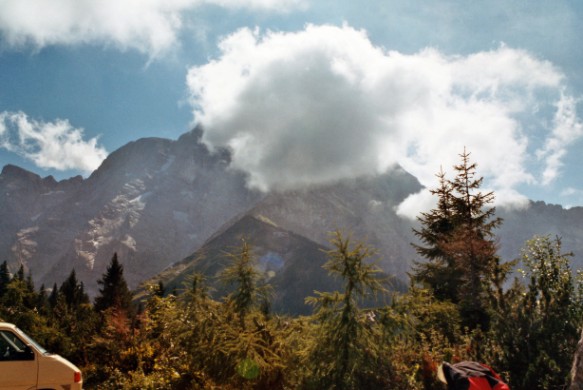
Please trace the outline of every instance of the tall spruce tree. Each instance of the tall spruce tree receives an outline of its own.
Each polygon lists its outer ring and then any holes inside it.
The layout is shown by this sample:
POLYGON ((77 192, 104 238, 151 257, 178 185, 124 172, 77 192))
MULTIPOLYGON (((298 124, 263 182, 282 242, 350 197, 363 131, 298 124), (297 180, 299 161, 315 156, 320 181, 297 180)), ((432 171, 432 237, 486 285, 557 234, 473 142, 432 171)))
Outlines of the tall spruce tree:
POLYGON ((431 289, 438 300, 448 300, 454 303, 459 303, 459 288, 461 281, 461 273, 455 262, 455 258, 448 252, 447 247, 455 228, 453 218, 454 212, 452 203, 453 189, 451 183, 445 178, 445 174, 442 169, 437 175, 439 182, 439 187, 430 191, 432 195, 436 195, 438 199, 436 208, 428 212, 423 212, 417 219, 422 224, 422 229, 412 229, 422 244, 412 244, 417 253, 428 261, 415 262, 413 269, 413 276, 415 281, 420 282, 431 289))
POLYGON ((121 310, 131 313, 132 305, 131 306, 132 294, 123 275, 123 266, 118 259, 117 253, 114 253, 111 261, 102 277, 97 283, 102 286, 99 290, 99 294, 95 299, 94 308, 98 311, 103 311, 110 308, 121 310))
POLYGON ((50 307, 49 303, 46 289, 44 284, 42 284, 38 291, 37 295, 36 299, 37 298, 35 306, 38 312, 43 316, 47 317, 49 314, 49 309, 50 307))
POLYGON ((500 264, 496 254, 496 244, 493 230, 503 221, 495 216, 495 207, 488 207, 494 200, 494 192, 483 193, 479 190, 482 184, 483 178, 476 178, 476 163, 470 162, 470 153, 465 151, 460 155, 461 163, 453 167, 457 174, 453 180, 447 179, 442 171, 437 175, 440 180, 439 188, 431 192, 438 197, 437 208, 427 213, 422 213, 419 219, 422 228, 414 231, 424 245, 415 245, 416 251, 428 261, 424 263, 417 263, 413 275, 413 279, 431 288, 434 292, 437 298, 450 300, 459 305, 463 324, 471 329, 479 328, 488 329, 490 317, 488 307, 495 275, 500 264))
POLYGON ((502 223, 502 219, 495 216, 495 207, 488 207, 494 200, 494 192, 483 193, 479 191, 484 177, 476 178, 476 171, 477 163, 470 163, 470 153, 465 151, 460 155, 462 162, 454 167, 457 174, 452 183, 453 190, 456 195, 452 199, 455 212, 455 232, 454 240, 446 246, 455 258, 457 263, 461 268, 463 275, 460 291, 461 296, 460 305, 462 318, 467 326, 474 328, 479 326, 483 329, 488 328, 490 316, 488 310, 491 285, 497 264, 497 249, 495 240, 494 229, 502 223))
POLYGON ((75 309, 84 304, 89 303, 89 297, 85 292, 83 283, 78 281, 74 268, 70 274, 68 278, 64 281, 59 290, 59 291, 64 297, 66 302, 71 308, 75 309))
POLYGON ((15 276, 16 279, 23 281, 25 280, 25 275, 24 266, 21 264, 15 276))
POLYGON ((48 298, 49 305, 53 308, 56 306, 58 298, 59 291, 57 285, 57 283, 55 282, 52 287, 51 292, 48 298))

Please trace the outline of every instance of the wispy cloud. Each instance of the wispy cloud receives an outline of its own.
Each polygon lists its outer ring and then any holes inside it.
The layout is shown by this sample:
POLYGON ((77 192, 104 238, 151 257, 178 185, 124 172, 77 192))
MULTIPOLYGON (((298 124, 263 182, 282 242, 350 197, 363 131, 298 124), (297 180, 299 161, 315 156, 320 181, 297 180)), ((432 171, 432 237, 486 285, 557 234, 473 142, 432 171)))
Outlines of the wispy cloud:
POLYGON ((569 144, 581 136, 581 123, 575 110, 575 100, 564 92, 565 77, 555 66, 524 51, 501 45, 495 49, 464 56, 447 56, 434 49, 426 49, 414 54, 404 54, 373 46, 365 32, 348 27, 310 25, 300 32, 288 33, 242 29, 224 38, 220 44, 221 56, 204 65, 191 68, 187 78, 196 121, 205 126, 204 141, 211 146, 226 146, 233 150, 232 165, 249 173, 251 185, 262 189, 289 188, 382 171, 395 164, 400 164, 429 188, 435 185, 435 174, 441 165, 446 170, 458 162, 458 155, 466 146, 479 166, 479 172, 487 178, 487 183, 503 197, 502 202, 524 202, 525 198, 515 189, 520 185, 549 182, 558 172, 556 168, 569 144), (532 163, 542 158, 543 166, 534 169, 532 163), (544 123, 554 122, 551 129, 544 123))
POLYGON ((59 170, 76 170, 88 173, 96 169, 107 155, 106 150, 97 144, 97 138, 92 138, 86 141, 82 129, 72 127, 67 120, 57 120, 53 122, 41 122, 31 119, 25 114, 21 112, 0 112, 0 148, 16 153, 32 161, 41 168, 51 168, 59 170))
POLYGON ((537 157, 545 162, 546 167, 542 176, 542 181, 545 185, 549 184, 556 179, 560 172, 563 157, 567 154, 567 148, 572 141, 579 138, 583 135, 583 124, 576 114, 576 99, 571 96, 563 96, 556 104, 557 109, 553 122, 553 126, 550 137, 548 137, 543 147, 537 151, 537 157))
POLYGON ((123 50, 134 49, 147 54, 151 57, 156 57, 176 44, 178 34, 184 25, 185 13, 205 4, 213 4, 228 8, 247 8, 278 12, 284 12, 305 6, 305 0, 125 0, 121 1, 117 0, 2 0, 0 16, 0 33, 5 43, 10 46, 32 45, 37 48, 58 44, 69 45, 91 43, 113 45, 123 50))

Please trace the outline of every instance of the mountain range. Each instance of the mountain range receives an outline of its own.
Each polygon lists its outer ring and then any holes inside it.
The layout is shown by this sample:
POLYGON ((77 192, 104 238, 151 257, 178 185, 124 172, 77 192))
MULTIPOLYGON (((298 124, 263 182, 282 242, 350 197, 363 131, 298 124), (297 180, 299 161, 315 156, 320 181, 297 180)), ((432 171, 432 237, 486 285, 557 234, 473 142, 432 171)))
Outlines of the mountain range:
MULTIPOLYGON (((398 167, 378 176, 374 175, 291 191, 264 193, 246 187, 246 175, 231 168, 228 150, 211 151, 201 142, 202 130, 197 128, 175 140, 148 138, 132 142, 110 154, 96 171, 86 178, 79 176, 57 182, 52 176, 44 177, 12 165, 5 166, 0 175, 0 260, 7 260, 12 272, 22 265, 32 274, 34 282, 49 287, 64 280, 73 268, 91 296, 98 293, 98 282, 115 251, 124 267, 124 274, 131 288, 135 288, 146 280, 163 280, 171 288, 178 288, 195 269, 204 270, 207 275, 216 275, 224 265, 225 252, 235 247, 243 237, 256 249, 261 269, 269 274, 277 288, 274 305, 279 311, 304 312, 303 298, 317 290, 335 289, 336 284, 321 270, 331 231, 340 230, 354 241, 361 241, 377 250, 376 261, 387 274, 394 275, 402 288, 416 254, 410 243, 416 241, 412 232, 415 222, 398 217, 394 208, 410 194, 420 190, 421 186, 415 178, 398 167)), ((526 240, 538 233, 561 236, 564 250, 574 252, 573 268, 583 268, 583 207, 568 208, 532 201, 528 207, 518 210, 496 210, 505 221, 497 231, 501 255, 505 260, 517 257, 526 240)))

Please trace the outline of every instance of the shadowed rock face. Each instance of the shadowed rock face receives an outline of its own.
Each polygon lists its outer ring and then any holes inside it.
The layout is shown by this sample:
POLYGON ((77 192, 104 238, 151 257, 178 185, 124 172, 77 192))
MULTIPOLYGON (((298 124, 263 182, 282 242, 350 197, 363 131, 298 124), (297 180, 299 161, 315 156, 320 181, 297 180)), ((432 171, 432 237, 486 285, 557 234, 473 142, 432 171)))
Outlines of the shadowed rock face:
POLYGON ((19 264, 27 264, 29 259, 38 251, 38 243, 28 237, 38 233, 39 223, 46 211, 68 202, 70 198, 83 184, 83 179, 79 176, 57 183, 52 176, 43 179, 37 175, 15 166, 8 165, 3 168, 0 179, 0 259, 19 264))
POLYGON ((337 281, 330 278, 322 267, 326 260, 326 256, 323 250, 328 249, 304 237, 281 228, 263 218, 246 215, 228 225, 205 243, 199 250, 155 277, 148 284, 155 284, 159 281, 163 282, 167 292, 175 291, 179 293, 189 286, 190 277, 196 272, 205 275, 206 281, 212 288, 213 295, 218 299, 231 291, 232 286, 227 286, 220 282, 219 275, 232 261, 228 254, 236 255, 240 250, 243 240, 247 241, 260 272, 268 283, 273 287, 274 293, 272 303, 274 311, 295 314, 307 314, 310 308, 304 304, 304 298, 317 290, 325 291, 339 288, 337 281))
MULTIPOLYGON (((230 155, 222 149, 212 154, 200 141, 201 129, 195 129, 175 141, 156 138, 140 139, 114 151, 88 179, 77 177, 58 182, 51 177, 44 178, 14 166, 5 166, 0 175, 0 261, 7 260, 13 272, 22 264, 31 271, 36 284, 61 284, 73 268, 91 295, 96 294, 98 281, 115 251, 124 267, 124 274, 131 288, 190 255, 244 216, 267 220, 279 228, 307 239, 315 245, 326 246, 332 230, 340 230, 378 250, 378 262, 386 272, 405 278, 415 254, 410 244, 415 238, 411 231, 412 223, 396 216, 394 209, 405 197, 421 188, 415 178, 398 168, 386 174, 355 179, 300 190, 263 194, 246 188, 244 175, 229 168, 230 155)), ((523 211, 498 211, 505 220, 498 232, 502 257, 507 260, 517 257, 524 242, 535 234, 557 234, 563 238, 563 248, 576 254, 573 268, 580 268, 583 251, 583 208, 566 209, 536 201, 523 211)), ((264 253, 266 264, 274 267, 279 263, 276 254, 264 253)))
MULTIPOLYGON (((227 225, 205 243, 198 251, 143 284, 156 285, 160 281, 164 284, 166 292, 180 293, 190 286, 191 276, 195 273, 203 274, 216 299, 222 298, 232 290, 232 286, 227 286, 221 283, 219 275, 232 261, 231 256, 240 253, 243 240, 247 242, 256 261, 257 268, 264 281, 272 287, 271 309, 275 312, 296 315, 305 315, 311 313, 312 308, 304 303, 306 297, 315 295, 315 291, 332 291, 344 289, 342 281, 329 275, 322 267, 327 260, 326 252, 330 249, 329 245, 321 245, 303 236, 282 228, 263 216, 247 214, 227 225)), ((387 287, 393 290, 405 290, 407 285, 387 275, 378 276, 387 279, 387 287)), ((140 291, 138 298, 143 297, 144 293, 140 291)), ((367 303, 376 305, 376 301, 367 303)))

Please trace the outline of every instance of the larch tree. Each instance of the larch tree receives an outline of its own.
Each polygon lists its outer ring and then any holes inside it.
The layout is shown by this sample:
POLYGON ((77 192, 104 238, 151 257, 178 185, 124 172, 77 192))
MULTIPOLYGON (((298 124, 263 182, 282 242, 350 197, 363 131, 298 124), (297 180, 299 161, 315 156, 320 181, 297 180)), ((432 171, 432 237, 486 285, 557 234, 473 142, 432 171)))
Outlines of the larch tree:
MULTIPOLYGON (((256 388, 263 389, 282 388, 281 384, 282 376, 281 372, 283 368, 282 359, 283 350, 275 329, 269 319, 267 308, 271 294, 271 286, 265 282, 263 273, 257 268, 257 260, 249 243, 243 238, 241 247, 230 253, 225 253, 231 262, 219 276, 222 282, 233 287, 232 291, 228 294, 222 307, 225 313, 224 320, 219 325, 221 344, 219 348, 224 351, 221 367, 222 374, 215 378, 219 383, 225 379, 237 388, 256 388), (238 326, 233 326, 229 320, 232 314, 238 317, 238 326), (223 374, 231 374, 227 379, 223 374)), ((219 355, 212 353, 215 357, 219 355)))
POLYGON ((332 239, 333 250, 328 251, 328 260, 323 266, 332 276, 340 278, 343 284, 343 291, 325 292, 316 292, 317 296, 307 298, 306 302, 312 305, 315 309, 314 315, 318 325, 316 341, 308 353, 308 365, 312 371, 305 384, 308 388, 324 388, 347 389, 376 387, 380 384, 374 383, 374 373, 379 371, 378 363, 382 360, 379 356, 381 347, 374 323, 374 315, 372 311, 362 311, 361 302, 368 297, 385 292, 384 282, 380 275, 381 271, 376 264, 367 261, 372 254, 371 250, 360 243, 352 246, 349 239, 345 239, 337 230, 332 239))
POLYGON ((233 287, 233 291, 226 298, 227 305, 231 305, 234 311, 238 315, 242 330, 245 328, 245 319, 248 313, 254 309, 260 308, 268 302, 270 294, 270 290, 269 286, 262 283, 263 277, 262 273, 258 270, 256 265, 257 261, 254 255, 251 247, 247 240, 243 239, 241 247, 235 252, 225 254, 229 258, 230 263, 222 272, 219 276, 220 279, 225 285, 233 287))

